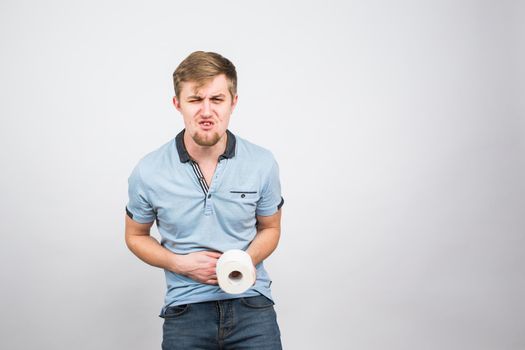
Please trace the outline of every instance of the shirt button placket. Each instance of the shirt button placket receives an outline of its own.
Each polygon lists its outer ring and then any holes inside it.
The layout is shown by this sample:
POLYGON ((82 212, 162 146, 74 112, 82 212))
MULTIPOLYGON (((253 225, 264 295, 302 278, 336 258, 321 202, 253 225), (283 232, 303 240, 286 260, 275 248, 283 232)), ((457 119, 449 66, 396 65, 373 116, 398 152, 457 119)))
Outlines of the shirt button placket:
MULTIPOLYGON (((212 194, 208 192, 205 199, 205 215, 211 215, 212 211, 212 194)), ((211 193, 211 188, 209 190, 211 193)))
POLYGON ((213 211, 213 195, 214 189, 218 186, 218 182, 224 165, 224 160, 222 160, 218 162, 213 178, 211 182, 211 185, 206 196, 205 203, 205 215, 211 215, 213 211))

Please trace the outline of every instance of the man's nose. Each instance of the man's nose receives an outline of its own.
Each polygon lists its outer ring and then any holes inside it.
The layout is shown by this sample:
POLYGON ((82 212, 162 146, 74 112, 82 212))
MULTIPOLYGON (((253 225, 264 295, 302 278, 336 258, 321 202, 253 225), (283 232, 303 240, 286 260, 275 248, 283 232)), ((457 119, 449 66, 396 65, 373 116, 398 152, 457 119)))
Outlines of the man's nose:
POLYGON ((212 115, 211 112, 211 104, 210 100, 206 99, 203 100, 202 111, 202 115, 206 117, 208 117, 212 115))

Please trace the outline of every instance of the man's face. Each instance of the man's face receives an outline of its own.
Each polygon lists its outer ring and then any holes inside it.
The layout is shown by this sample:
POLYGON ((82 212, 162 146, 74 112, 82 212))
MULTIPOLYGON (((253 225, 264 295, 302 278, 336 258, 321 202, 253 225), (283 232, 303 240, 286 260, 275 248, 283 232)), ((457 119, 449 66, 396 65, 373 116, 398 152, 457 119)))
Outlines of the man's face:
POLYGON ((232 99, 228 89, 228 82, 226 76, 222 74, 215 77, 201 87, 196 89, 196 82, 186 82, 182 84, 182 88, 180 92, 180 99, 174 96, 173 101, 176 108, 183 116, 186 131, 197 145, 209 147, 215 145, 224 135, 228 127, 230 116, 234 109, 237 101, 237 95, 232 99))

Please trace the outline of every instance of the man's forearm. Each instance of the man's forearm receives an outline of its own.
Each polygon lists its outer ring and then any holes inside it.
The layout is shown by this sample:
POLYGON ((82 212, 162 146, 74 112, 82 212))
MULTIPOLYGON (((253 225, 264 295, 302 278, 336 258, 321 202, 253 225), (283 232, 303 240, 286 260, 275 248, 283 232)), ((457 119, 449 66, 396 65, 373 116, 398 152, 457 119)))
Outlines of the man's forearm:
POLYGON ((220 253, 209 251, 199 251, 187 254, 176 254, 161 246, 156 239, 148 235, 135 235, 126 238, 126 242, 130 250, 140 259, 150 265, 164 269, 175 273, 184 275, 198 282, 213 285, 217 285, 216 271, 215 271, 217 259, 220 257, 220 253))
POLYGON ((251 256, 253 264, 256 265, 268 257, 276 248, 278 244, 280 236, 280 228, 270 227, 272 228, 266 228, 259 231, 258 232, 255 238, 247 249, 247 253, 251 256))
POLYGON ((167 249, 161 246, 159 242, 154 237, 147 235, 137 236, 130 236, 126 238, 126 243, 129 249, 140 259, 150 265, 172 271, 175 271, 175 254, 171 252, 167 249))

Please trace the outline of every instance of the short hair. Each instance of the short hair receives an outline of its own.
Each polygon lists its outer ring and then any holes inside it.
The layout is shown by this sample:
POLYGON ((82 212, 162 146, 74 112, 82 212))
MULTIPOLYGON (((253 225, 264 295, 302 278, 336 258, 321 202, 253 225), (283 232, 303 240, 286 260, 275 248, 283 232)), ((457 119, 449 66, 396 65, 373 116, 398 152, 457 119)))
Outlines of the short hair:
POLYGON ((228 89, 233 100, 237 92, 237 76, 236 69, 232 62, 219 54, 213 52, 195 51, 182 61, 173 73, 173 79, 176 98, 180 98, 181 87, 183 82, 195 82, 198 89, 218 75, 224 74, 228 81, 228 89))

